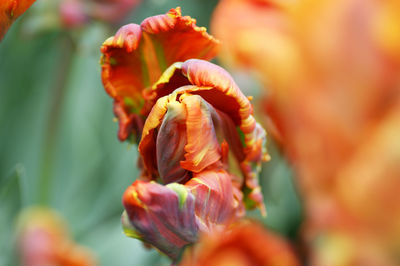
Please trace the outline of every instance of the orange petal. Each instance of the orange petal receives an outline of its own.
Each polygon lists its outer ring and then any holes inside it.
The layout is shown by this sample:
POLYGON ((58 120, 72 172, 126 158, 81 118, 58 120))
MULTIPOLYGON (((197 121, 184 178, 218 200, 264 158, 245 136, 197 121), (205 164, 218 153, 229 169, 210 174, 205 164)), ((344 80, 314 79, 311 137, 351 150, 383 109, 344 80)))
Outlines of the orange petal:
POLYGON ((125 97, 135 98, 135 96, 140 97, 141 91, 144 86, 143 82, 141 62, 140 61, 140 54, 138 50, 142 35, 142 31, 139 25, 135 24, 128 24, 119 29, 115 36, 108 38, 103 44, 101 48, 102 55, 102 78, 105 89, 113 98, 125 97))
POLYGON ((143 159, 144 166, 148 173, 156 179, 159 175, 157 167, 156 144, 156 139, 154 136, 154 132, 161 124, 163 118, 167 111, 168 100, 169 101, 167 96, 166 96, 159 99, 152 109, 145 122, 142 135, 142 138, 138 146, 138 149, 143 159))
POLYGON ((243 178, 239 178, 242 174, 241 175, 242 170, 240 167, 240 162, 244 161, 245 155, 240 136, 235 124, 231 118, 225 113, 214 108, 213 107, 211 113, 213 122, 217 137, 223 151, 223 162, 226 166, 229 171, 229 173, 234 174, 237 179, 235 182, 239 184, 243 184, 243 178))
POLYGON ((159 56, 161 55, 165 61, 165 65, 161 69, 162 72, 170 65, 175 62, 182 61, 192 58, 196 58, 208 60, 217 55, 219 42, 206 32, 206 28, 196 26, 196 20, 191 18, 188 16, 182 16, 180 6, 175 9, 171 9, 167 14, 148 18, 142 22, 141 26, 145 35, 149 37, 153 46, 156 51, 158 59, 162 59, 159 56))
POLYGON ((185 145, 187 145, 187 135, 186 126, 187 112, 184 105, 177 101, 172 101, 167 104, 168 109, 165 115, 157 133, 156 145, 157 145, 156 151, 158 171, 161 179, 164 183, 169 183, 173 182, 182 183, 189 177, 189 172, 183 168, 181 166, 180 162, 184 159, 185 149, 185 145))
POLYGON ((144 86, 142 79, 142 68, 140 62, 140 55, 137 51, 142 33, 139 25, 133 24, 128 24, 121 28, 115 36, 106 40, 101 48, 103 55, 101 60, 102 64, 102 79, 105 89, 110 96, 115 99, 114 106, 115 114, 120 121, 120 126, 118 136, 121 141, 126 140, 131 133, 130 129, 134 127, 132 119, 125 119, 133 116, 130 114, 138 114, 143 102, 141 91, 144 86))
POLYGON ((223 224, 227 224, 244 215, 244 207, 241 200, 241 194, 236 187, 232 186, 230 175, 223 169, 215 171, 216 170, 203 171, 193 175, 193 178, 185 184, 185 185, 195 197, 195 213, 199 220, 199 225, 200 231, 209 233, 216 229, 216 226, 223 224))
POLYGON ((185 147, 186 154, 185 155, 185 161, 180 162, 182 167, 195 173, 199 172, 218 161, 221 157, 219 145, 216 137, 210 112, 204 100, 199 96, 193 95, 191 96, 182 97, 182 103, 186 106, 187 114, 186 126, 187 130, 187 144, 185 147))
POLYGON ((0 4, 0 41, 6 33, 8 29, 15 20, 21 15, 32 5, 35 0, 2 0, 0 4))
POLYGON ((135 142, 138 142, 140 140, 143 127, 143 119, 138 115, 134 113, 131 113, 126 110, 126 108, 122 102, 115 101, 114 104, 113 110, 116 117, 118 118, 119 126, 118 138, 121 140, 127 139, 130 135, 134 135, 135 142))

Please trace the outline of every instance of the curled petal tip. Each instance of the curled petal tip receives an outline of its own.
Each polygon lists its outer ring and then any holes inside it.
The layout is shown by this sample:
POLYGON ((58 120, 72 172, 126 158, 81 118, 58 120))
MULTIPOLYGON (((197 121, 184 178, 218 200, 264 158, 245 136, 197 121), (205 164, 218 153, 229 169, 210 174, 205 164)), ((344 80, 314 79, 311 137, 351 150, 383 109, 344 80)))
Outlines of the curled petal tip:
POLYGON ((175 8, 171 8, 167 14, 168 15, 174 17, 180 17, 182 15, 181 11, 181 7, 179 6, 175 8))
POLYGON ((127 53, 129 53, 138 48, 141 37, 141 33, 140 26, 136 24, 129 24, 122 27, 117 31, 116 35, 108 38, 103 44, 101 48, 101 52, 103 53, 107 52, 107 49, 118 48, 125 48, 127 53))

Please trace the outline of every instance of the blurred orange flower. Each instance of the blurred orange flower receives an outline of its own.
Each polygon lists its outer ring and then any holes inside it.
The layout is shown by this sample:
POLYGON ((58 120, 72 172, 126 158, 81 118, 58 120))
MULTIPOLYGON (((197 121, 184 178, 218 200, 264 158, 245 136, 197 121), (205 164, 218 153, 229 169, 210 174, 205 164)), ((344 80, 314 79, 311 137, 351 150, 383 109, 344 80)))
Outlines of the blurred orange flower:
POLYGON ((236 66, 249 67, 257 74, 267 89, 265 108, 276 129, 277 134, 297 173, 297 179, 304 201, 306 213, 305 236, 313 250, 312 265, 397 265, 399 261, 395 254, 399 254, 400 224, 400 188, 398 178, 400 174, 400 157, 398 144, 400 107, 400 19, 400 5, 398 1, 371 1, 349 0, 321 1, 315 0, 295 1, 256 1, 222 0, 214 13, 213 29, 217 37, 228 44, 226 51, 221 51, 225 62, 234 62, 236 66), (235 11, 247 18, 246 22, 236 19, 235 11), (234 57, 223 56, 230 52, 234 53, 234 57))
POLYGON ((85 248, 77 245, 70 239, 64 223, 58 215, 52 211, 48 209, 40 207, 36 207, 25 210, 22 214, 19 221, 18 236, 18 244, 21 266, 42 266, 46 265, 63 266, 91 266, 97 264, 92 253, 85 248))
POLYGON ((294 60, 296 56, 293 45, 290 41, 290 22, 285 19, 284 15, 286 11, 283 5, 284 1, 274 0, 220 0, 212 16, 211 25, 211 30, 213 34, 222 41, 221 49, 219 58, 223 64, 230 68, 239 68, 246 71, 251 70, 260 80, 266 84, 271 79, 284 82, 287 77, 285 75, 292 67, 290 61, 294 60), (266 71, 272 75, 265 75, 266 71))
POLYGON ((32 5, 35 0, 2 0, 0 4, 0 40, 2 39, 13 22, 21 15, 32 5))
POLYGON ((182 261, 179 266, 200 266, 204 265, 213 266, 250 266, 254 265, 261 266, 298 266, 300 264, 291 247, 285 240, 274 234, 265 230, 260 224, 244 222, 234 225, 231 229, 213 235, 209 235, 202 237, 199 243, 191 249, 189 249, 184 253, 182 261))
POLYGON ((133 133, 139 141, 144 119, 148 112, 143 114, 142 108, 144 103, 142 93, 145 88, 149 87, 160 78, 163 71, 174 62, 183 61, 191 58, 210 59, 216 55, 219 42, 207 33, 205 28, 195 26, 196 20, 186 16, 182 16, 180 8, 170 10, 167 14, 147 18, 140 25, 130 24, 121 28, 114 37, 107 39, 101 47, 102 57, 102 78, 106 91, 114 100, 114 111, 119 121, 119 131, 118 136, 120 140, 125 140, 133 133))
POLYGON ((153 245, 175 260, 183 247, 196 241, 199 233, 211 233, 244 215, 244 205, 249 208, 259 207, 264 212, 264 206, 258 178, 262 160, 268 160, 268 155, 265 148, 266 136, 264 129, 257 123, 252 115, 252 107, 249 100, 245 97, 227 72, 218 66, 203 60, 191 59, 184 62, 178 62, 170 66, 153 86, 145 91, 146 106, 153 106, 144 125, 142 138, 139 144, 139 150, 143 163, 142 180, 134 182, 124 194, 123 201, 126 211, 123 218, 125 229, 128 235, 139 238, 153 245))

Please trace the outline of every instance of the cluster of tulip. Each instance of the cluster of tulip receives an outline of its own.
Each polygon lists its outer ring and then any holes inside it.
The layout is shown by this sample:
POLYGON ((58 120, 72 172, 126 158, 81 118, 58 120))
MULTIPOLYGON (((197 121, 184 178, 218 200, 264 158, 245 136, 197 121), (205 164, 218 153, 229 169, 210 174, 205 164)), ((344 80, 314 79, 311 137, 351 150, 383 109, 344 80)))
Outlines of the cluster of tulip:
MULTIPOLYGON (((114 100, 114 113, 119 124, 118 139, 138 144, 140 174, 123 195, 122 225, 126 235, 140 240, 169 257, 173 263, 184 265, 299 265, 302 259, 309 265, 349 266, 354 265, 399 265, 400 248, 400 117, 400 1, 320 0, 289 1, 269 0, 220 0, 214 12, 210 26, 216 38, 208 34, 205 28, 196 26, 196 20, 182 15, 180 8, 172 9, 166 14, 146 18, 140 25, 130 24, 119 29, 115 36, 108 38, 101 47, 102 80, 106 91, 114 100), (264 113, 258 115, 293 166, 297 185, 304 207, 304 219, 299 237, 303 246, 298 248, 301 260, 288 242, 254 222, 245 219, 247 209, 259 209, 262 214, 266 213, 259 178, 262 163, 270 160, 266 148, 266 132, 255 119, 253 103, 264 113), (265 89, 263 98, 246 97, 226 70, 209 61, 218 55, 225 68, 251 71, 265 89)), ((70 259, 89 266, 95 263, 90 254, 76 247, 64 234, 53 243, 67 243, 50 255, 57 260, 65 259, 65 250, 71 254, 70 259)), ((34 1, 19 6, 17 0, 7 0, 0 15, 0 39, 13 21, 34 1)), ((90 16, 80 12, 85 8, 76 8, 81 1, 68 0, 62 11, 68 25, 85 19, 90 16)), ((35 257, 30 240, 35 234, 22 230, 21 248, 27 257, 35 257)), ((90 15, 111 21, 118 16, 104 8, 90 15)), ((135 6, 137 1, 108 1, 122 8, 135 6)), ((47 226, 44 232, 53 232, 57 226, 47 226)), ((76 265, 70 261, 59 265, 76 265)))
POLYGON ((265 214, 265 209, 258 179, 262 161, 267 161, 269 156, 266 150, 266 132, 253 118, 253 108, 248 97, 244 95, 228 73, 222 68, 208 61, 216 55, 220 42, 208 34, 205 28, 198 27, 195 20, 187 16, 182 16, 180 8, 176 8, 163 15, 148 18, 139 25, 131 24, 124 26, 112 37, 106 40, 102 46, 102 78, 106 91, 114 100, 114 112, 119 122, 118 136, 121 141, 128 140, 138 143, 140 176, 126 191, 123 196, 124 211, 122 218, 125 234, 140 239, 166 254, 175 262, 186 246, 199 242, 200 235, 212 235, 231 230, 245 214, 245 209, 259 208, 265 214))

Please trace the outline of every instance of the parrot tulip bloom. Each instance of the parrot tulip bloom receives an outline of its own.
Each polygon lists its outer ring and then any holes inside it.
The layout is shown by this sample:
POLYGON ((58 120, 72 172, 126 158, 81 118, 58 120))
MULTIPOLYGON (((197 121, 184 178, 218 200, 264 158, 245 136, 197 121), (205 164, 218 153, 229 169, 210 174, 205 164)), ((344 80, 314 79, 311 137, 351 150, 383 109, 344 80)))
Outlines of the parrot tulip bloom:
POLYGON ((299 266, 300 264, 293 251, 292 247, 283 239, 278 236, 271 233, 266 230, 259 224, 242 222, 233 226, 231 230, 227 230, 216 234, 202 237, 197 245, 186 251, 179 266, 200 266, 204 265, 217 266, 231 265, 238 266, 258 265, 263 266, 299 266))
POLYGON ((64 223, 60 217, 52 211, 48 209, 35 207, 25 210, 20 217, 18 235, 18 239, 20 258, 20 262, 22 266, 41 266, 46 265, 69 266, 91 266, 96 264, 93 254, 83 247, 79 246, 70 239, 64 223))
POLYGON ((128 235, 139 238, 153 245, 174 259, 178 256, 184 246, 196 242, 199 232, 210 233, 224 227, 244 214, 244 206, 249 208, 258 207, 264 212, 264 207, 258 177, 262 160, 268 160, 268 155, 265 148, 266 136, 265 132, 252 116, 252 107, 249 100, 245 97, 227 72, 221 68, 204 60, 191 59, 182 63, 178 62, 170 66, 153 86, 145 91, 146 106, 153 106, 144 125, 142 137, 138 147, 143 163, 142 181, 136 181, 124 194, 123 201, 126 211, 123 220, 128 235))
POLYGON ((2 0, 0 4, 0 40, 2 39, 13 22, 21 15, 32 5, 35 0, 2 0))
POLYGON ((147 18, 140 25, 130 24, 122 27, 116 34, 105 41, 101 48, 102 55, 102 81, 107 92, 114 100, 114 112, 119 121, 119 131, 118 136, 121 141, 125 140, 133 133, 139 140, 144 119, 147 114, 142 109, 144 103, 142 95, 143 90, 149 87, 158 80, 166 68, 175 62, 184 61, 191 58, 195 58, 209 60, 217 54, 218 42, 212 36, 208 35, 205 28, 195 26, 197 21, 187 16, 182 16, 180 8, 172 9, 166 14, 147 18))
POLYGON ((263 209, 262 195, 257 180, 262 161, 269 159, 266 149, 266 134, 263 128, 257 123, 252 115, 253 110, 250 101, 242 93, 228 73, 220 67, 204 60, 190 59, 183 63, 176 63, 166 70, 159 80, 149 89, 145 91, 146 100, 149 105, 153 106, 144 126, 142 138, 139 148, 149 179, 157 180, 160 178, 164 183, 184 181, 189 175, 188 171, 197 173, 216 163, 223 162, 230 173, 235 175, 238 183, 253 204, 263 209), (162 149, 167 143, 175 149, 162 149), (180 133, 174 135, 176 131, 180 133))

